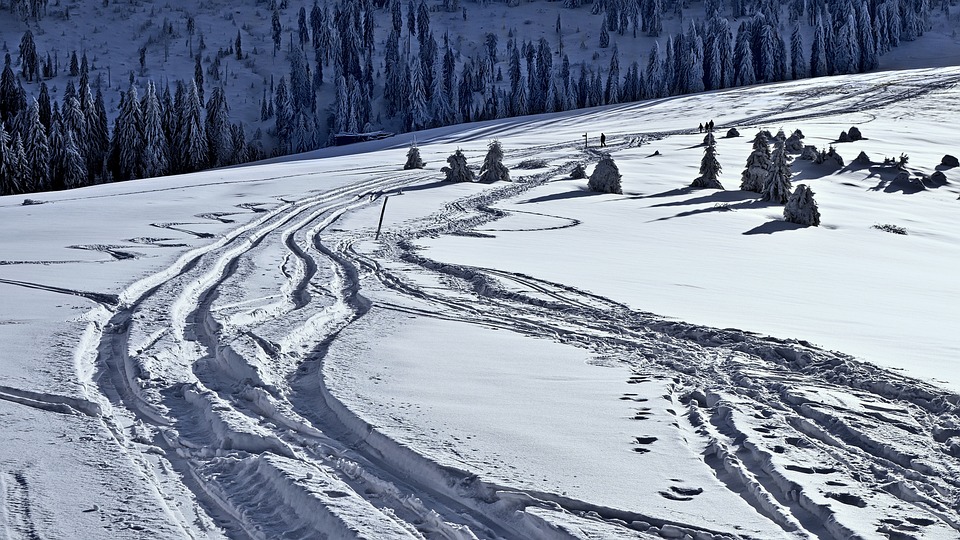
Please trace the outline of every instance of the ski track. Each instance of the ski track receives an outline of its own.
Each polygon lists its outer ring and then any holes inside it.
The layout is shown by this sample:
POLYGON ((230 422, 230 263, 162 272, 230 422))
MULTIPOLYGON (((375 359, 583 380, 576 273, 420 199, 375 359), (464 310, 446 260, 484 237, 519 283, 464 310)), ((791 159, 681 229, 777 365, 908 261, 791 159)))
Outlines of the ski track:
MULTIPOLYGON (((444 234, 466 234, 513 212, 492 206, 569 172, 575 163, 598 159, 602 152, 569 142, 507 152, 511 160, 557 151, 577 157, 526 177, 526 182, 499 186, 449 204, 435 214, 383 233, 372 256, 354 248, 372 233, 331 229, 339 217, 425 176, 421 171, 406 171, 326 191, 278 206, 240 205, 258 218, 184 254, 173 266, 130 287, 119 298, 5 280, 6 284, 80 295, 99 303, 75 357, 90 401, 33 395, 2 386, 0 398, 100 416, 146 480, 152 483, 169 520, 187 537, 205 537, 204 523, 211 519, 230 537, 268 538, 281 531, 289 538, 570 538, 574 534, 538 516, 555 513, 578 516, 630 534, 647 530, 706 539, 730 534, 558 495, 492 484, 467 471, 442 466, 380 433, 340 402, 323 382, 324 353, 342 329, 374 308, 481 325, 580 347, 631 366, 636 374, 627 382, 642 385, 657 377, 668 381, 667 402, 690 445, 707 448, 705 463, 721 482, 791 537, 847 538, 849 519, 876 521, 878 533, 903 539, 960 535, 960 418, 956 395, 806 343, 669 320, 563 284, 496 269, 446 264, 421 255, 414 240, 444 234), (390 289, 416 306, 372 303, 361 294, 364 287, 390 289), (271 290, 256 292, 260 273, 271 273, 271 290), (410 276, 431 276, 441 287, 425 287, 410 276), (198 500, 196 515, 172 501, 198 500), (179 474, 175 484, 163 473, 170 468, 179 474), (860 493, 869 493, 879 501, 863 501, 860 493)), ((27 538, 38 537, 30 512, 26 479, 18 473, 1 477, 5 529, 27 538)), ((849 88, 850 110, 864 111, 958 83, 955 75, 924 85, 881 83, 862 98, 863 88, 849 88)), ((783 110, 730 123, 739 126, 820 116, 817 95, 797 95, 783 110)), ((610 152, 691 130, 623 135, 610 152)), ((695 500, 699 489, 674 485, 660 495, 678 501, 695 500)), ((657 439, 638 432, 633 450, 642 455, 657 439)), ((635 401, 638 424, 651 413, 627 394, 620 399, 635 401)), ((153 225, 210 239, 169 222, 153 225)), ((576 219, 537 214, 567 222, 555 228, 578 226, 576 219)), ((197 216, 227 224, 225 212, 197 216)), ((104 251, 118 258, 113 246, 72 246, 104 251)), ((830 115, 849 107, 841 101, 829 104, 830 115)), ((161 238, 130 241, 161 246, 161 238)))

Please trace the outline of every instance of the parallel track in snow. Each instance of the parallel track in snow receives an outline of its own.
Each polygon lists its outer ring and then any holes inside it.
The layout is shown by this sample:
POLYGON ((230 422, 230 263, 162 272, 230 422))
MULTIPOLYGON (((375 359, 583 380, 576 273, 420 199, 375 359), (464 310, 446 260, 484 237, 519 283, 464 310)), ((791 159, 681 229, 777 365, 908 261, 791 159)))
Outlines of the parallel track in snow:
MULTIPOLYGON (((630 364, 640 376, 653 369, 669 375, 669 402, 678 412, 677 423, 710 449, 704 461, 722 481, 789 537, 845 538, 850 514, 877 520, 896 534, 960 534, 960 466, 942 443, 960 434, 956 396, 805 343, 702 327, 631 310, 620 302, 562 284, 496 269, 451 265, 422 256, 414 241, 425 236, 466 233, 510 213, 490 206, 562 175, 576 163, 598 158, 598 150, 581 151, 577 141, 507 152, 511 160, 558 150, 575 157, 516 183, 450 203, 439 212, 382 235, 375 256, 356 248, 361 235, 332 227, 341 216, 423 177, 421 172, 392 173, 285 204, 181 257, 173 266, 130 287, 118 300, 102 307, 104 322, 83 357, 95 358, 97 371, 88 383, 112 433, 156 491, 170 523, 185 537, 269 538, 281 533, 293 538, 569 538, 572 534, 522 510, 531 506, 600 522, 627 535, 630 522, 642 522, 710 537, 720 533, 700 525, 596 505, 557 494, 494 485, 467 471, 441 466, 381 434, 339 401, 323 379, 323 356, 341 331, 372 309, 363 287, 386 287, 410 302, 378 307, 485 326, 580 347, 630 364), (835 479, 832 491, 808 492, 795 475, 823 475, 828 469, 835 479), (815 396, 834 392, 855 397, 864 408, 841 412, 815 396), (861 486, 883 498, 883 505, 867 505, 845 486, 861 486), (443 287, 426 287, 410 276, 431 275, 443 287), (770 426, 757 431, 755 417, 767 418, 770 426), (793 469, 781 466, 781 457, 789 456, 793 469), (838 513, 830 502, 851 508, 838 513)), ((879 107, 927 90, 906 84, 892 92, 880 87, 866 105, 879 107)), ((744 119, 735 125, 752 125, 770 118, 806 118, 791 105, 777 113, 744 119)), ((678 132, 635 133, 636 137, 668 137, 678 132)))

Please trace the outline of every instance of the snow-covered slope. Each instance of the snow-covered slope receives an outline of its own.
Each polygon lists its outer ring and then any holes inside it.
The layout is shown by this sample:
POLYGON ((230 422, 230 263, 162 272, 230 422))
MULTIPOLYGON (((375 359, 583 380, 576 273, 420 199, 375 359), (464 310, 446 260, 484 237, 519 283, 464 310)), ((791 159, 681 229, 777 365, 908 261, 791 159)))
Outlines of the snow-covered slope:
POLYGON ((946 68, 820 79, 416 133, 426 170, 401 171, 412 135, 357 145, 352 155, 333 149, 254 166, 30 196, 0 199, 0 219, 7 233, 0 245, 0 414, 4 416, 0 510, 6 537, 154 537, 573 538, 847 538, 952 538, 960 534, 958 498, 957 287, 951 273, 959 254, 957 169, 939 165, 944 154, 960 154, 943 115, 960 96, 960 68, 946 68), (756 130, 803 130, 805 143, 825 148, 854 125, 865 139, 834 145, 847 165, 838 170, 795 158, 793 181, 812 187, 822 215, 821 228, 800 228, 782 222, 782 208, 736 188, 756 130), (439 169, 457 147, 478 167, 492 138, 501 140, 514 184, 444 184, 439 169), (577 162, 592 167, 608 151, 622 174, 623 195, 591 194, 568 174, 577 162), (714 119, 724 190, 689 190, 704 151, 697 123, 714 119), (908 154, 906 181, 882 160, 908 154), (741 137, 722 137, 735 125, 741 137), (853 161, 862 150, 872 162, 853 161))

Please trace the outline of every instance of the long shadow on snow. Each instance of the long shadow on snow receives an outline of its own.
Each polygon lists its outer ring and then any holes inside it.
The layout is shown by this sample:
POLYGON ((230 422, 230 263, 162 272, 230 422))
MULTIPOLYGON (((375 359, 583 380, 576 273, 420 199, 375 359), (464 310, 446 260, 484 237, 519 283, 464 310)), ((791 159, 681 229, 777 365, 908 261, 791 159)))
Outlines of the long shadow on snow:
POLYGON ((664 203, 654 204, 650 206, 651 208, 681 206, 700 204, 740 202, 749 200, 753 200, 757 198, 757 193, 734 190, 728 191, 722 190, 712 192, 702 196, 684 200, 664 203))
POLYGON ((573 191, 558 193, 536 197, 523 201, 519 201, 519 204, 524 204, 546 202, 569 199, 595 195, 599 195, 599 193, 593 192, 583 189, 573 190, 573 191))
POLYGON ((687 217, 715 212, 723 212, 732 211, 740 209, 760 209, 778 205, 770 201, 764 201, 753 198, 759 196, 750 192, 742 192, 745 193, 751 193, 751 200, 747 200, 741 203, 729 205, 718 203, 714 206, 710 207, 681 212, 673 216, 659 218, 651 221, 652 222, 665 221, 673 219, 687 217))
POLYGON ((768 234, 772 234, 777 232, 795 230, 806 228, 805 226, 781 220, 773 220, 769 222, 742 233, 745 235, 768 234))

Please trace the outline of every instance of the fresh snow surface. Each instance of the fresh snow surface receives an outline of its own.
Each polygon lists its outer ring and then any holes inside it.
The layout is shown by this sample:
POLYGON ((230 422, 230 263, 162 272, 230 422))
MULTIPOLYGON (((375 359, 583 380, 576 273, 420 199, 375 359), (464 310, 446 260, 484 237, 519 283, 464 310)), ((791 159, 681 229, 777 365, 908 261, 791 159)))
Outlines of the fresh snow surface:
POLYGON ((957 538, 960 534, 960 437, 956 265, 960 253, 958 170, 938 166, 944 154, 960 155, 951 124, 943 121, 960 97, 960 67, 808 80, 416 133, 426 169, 401 170, 414 134, 245 167, 42 194, 0 199, 0 248, 0 414, 5 444, 0 446, 0 536, 14 538, 867 538, 957 538), (854 125, 865 139, 834 145, 847 164, 842 170, 793 158, 793 180, 815 190, 822 226, 807 229, 782 222, 783 208, 736 189, 756 131, 803 131, 805 144, 825 148, 854 125), (477 168, 493 138, 501 140, 513 184, 445 184, 439 169, 458 147, 477 168), (585 180, 568 179, 577 162, 593 172, 600 132, 622 176, 623 195, 588 193, 585 180), (703 150, 698 121, 714 119, 724 190, 690 190, 703 150), (907 154, 906 180, 882 159, 907 154), (742 137, 722 137, 734 125, 742 137), (928 178, 940 169, 947 183, 928 178), (863 150, 873 163, 853 160, 863 150))

